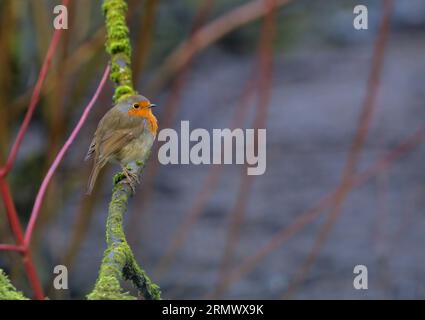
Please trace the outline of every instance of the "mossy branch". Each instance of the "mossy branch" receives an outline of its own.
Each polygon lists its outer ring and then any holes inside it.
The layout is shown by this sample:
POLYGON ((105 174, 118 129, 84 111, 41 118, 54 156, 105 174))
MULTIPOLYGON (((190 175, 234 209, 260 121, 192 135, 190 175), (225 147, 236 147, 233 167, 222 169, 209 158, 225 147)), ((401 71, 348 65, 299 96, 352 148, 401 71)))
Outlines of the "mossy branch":
MULTIPOLYGON (((160 299, 160 291, 158 286, 152 282, 136 261, 133 253, 126 240, 123 225, 123 217, 126 211, 128 201, 132 194, 132 189, 124 182, 125 177, 123 173, 119 173, 114 176, 114 187, 108 213, 106 236, 107 248, 104 254, 95 288, 87 297, 94 300, 101 299, 122 299, 131 300, 137 298, 123 291, 120 284, 122 279, 131 281, 145 299, 160 299)), ((116 85, 115 93, 113 99, 115 103, 128 96, 137 93, 133 90, 131 67, 131 46, 128 34, 128 30, 125 20, 125 14, 127 10, 127 6, 124 0, 104 0, 103 9, 106 21, 107 36, 106 49, 111 56, 111 79, 116 85)), ((138 162, 134 169, 139 175, 143 167, 143 162, 138 162)))
POLYGON ((101 266, 98 279, 94 291, 88 295, 88 299, 134 299, 136 298, 122 291, 120 284, 120 279, 131 280, 140 293, 147 299, 160 299, 160 291, 158 286, 153 284, 142 268, 140 268, 135 259, 131 249, 126 240, 123 228, 123 215, 126 210, 127 204, 131 194, 131 188, 126 184, 120 183, 121 175, 117 174, 114 178, 116 181, 109 207, 106 236, 107 246, 101 266))
POLYGON ((111 55, 111 68, 110 79, 116 84, 115 93, 113 99, 115 103, 126 97, 136 93, 133 87, 131 65, 131 45, 129 37, 129 30, 125 20, 127 9, 127 3, 123 0, 104 0, 102 7, 105 19, 107 35, 106 46, 106 51, 111 55))
POLYGON ((16 290, 16 289, 11 283, 9 279, 2 269, 0 269, 0 300, 29 300, 22 293, 16 290))

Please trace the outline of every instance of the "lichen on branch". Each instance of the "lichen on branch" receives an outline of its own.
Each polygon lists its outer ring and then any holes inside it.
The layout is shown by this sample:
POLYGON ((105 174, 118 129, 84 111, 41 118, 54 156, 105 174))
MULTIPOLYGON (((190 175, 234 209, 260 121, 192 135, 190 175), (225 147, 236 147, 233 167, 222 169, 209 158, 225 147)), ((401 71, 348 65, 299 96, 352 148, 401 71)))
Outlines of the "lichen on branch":
POLYGON ((111 68, 110 79, 116 84, 115 93, 113 98, 114 102, 118 102, 128 96, 136 93, 133 87, 131 65, 131 45, 129 37, 129 30, 127 26, 125 18, 127 10, 127 3, 123 0, 104 0, 102 7, 105 18, 107 35, 106 46, 106 51, 111 55, 111 68))
POLYGON ((16 289, 11 283, 9 279, 2 269, 0 269, 0 300, 29 300, 22 293, 16 290, 16 289))
MULTIPOLYGON (((105 250, 98 277, 94 289, 86 298, 93 300, 106 299, 121 300, 119 299, 132 300, 137 298, 122 290, 120 280, 130 280, 144 298, 151 300, 159 300, 161 292, 158 286, 152 282, 145 272, 138 264, 131 249, 126 240, 123 225, 123 217, 126 211, 128 201, 133 192, 129 185, 123 182, 125 175, 121 172, 114 175, 114 186, 107 219, 106 234, 107 249, 105 250)), ((133 89, 131 67, 131 44, 128 36, 129 32, 125 19, 125 14, 127 10, 127 5, 124 0, 104 0, 103 9, 106 21, 107 34, 106 51, 111 55, 111 72, 110 79, 116 84, 115 93, 113 99, 115 103, 137 92, 133 89)), ((143 168, 143 163, 138 163, 134 169, 139 175, 143 168)))

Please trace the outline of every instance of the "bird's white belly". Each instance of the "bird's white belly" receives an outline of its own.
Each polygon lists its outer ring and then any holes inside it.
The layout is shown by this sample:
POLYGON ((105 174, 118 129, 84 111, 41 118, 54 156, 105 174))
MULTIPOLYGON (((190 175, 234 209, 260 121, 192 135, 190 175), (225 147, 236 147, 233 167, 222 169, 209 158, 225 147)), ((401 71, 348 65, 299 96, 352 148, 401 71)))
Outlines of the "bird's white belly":
POLYGON ((119 156, 119 162, 123 165, 129 164, 133 162, 140 161, 143 163, 145 163, 148 157, 154 141, 156 137, 147 130, 145 130, 140 136, 139 138, 133 140, 121 149, 119 156))

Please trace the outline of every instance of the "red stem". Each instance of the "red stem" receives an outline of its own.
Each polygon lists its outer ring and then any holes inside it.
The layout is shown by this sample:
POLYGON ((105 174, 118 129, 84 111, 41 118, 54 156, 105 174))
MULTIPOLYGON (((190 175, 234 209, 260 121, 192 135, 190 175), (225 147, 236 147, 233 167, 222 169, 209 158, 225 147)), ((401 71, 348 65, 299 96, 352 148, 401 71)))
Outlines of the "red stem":
MULTIPOLYGON (((50 65, 58 44, 63 29, 56 29, 54 33, 47 52, 35 86, 33 91, 28 109, 26 114, 10 152, 7 160, 5 165, 0 169, 0 177, 5 177, 12 168, 17 156, 20 147, 27 130, 36 107, 38 102, 43 83, 47 75, 48 69, 50 65)), ((62 4, 67 6, 69 0, 63 0, 62 4)))
POLYGON ((15 245, 13 244, 0 244, 0 252, 1 250, 6 251, 11 251, 24 252, 25 250, 26 249, 22 246, 15 245))
MULTIPOLYGON (((28 128, 39 99, 43 83, 44 83, 47 73, 61 36, 62 29, 57 29, 54 32, 41 69, 31 97, 30 103, 23 121, 21 125, 6 162, 4 166, 0 168, 0 190, 6 209, 7 216, 16 241, 19 245, 10 245, 6 244, 0 245, 0 250, 12 250, 19 251, 23 256, 23 262, 28 279, 34 293, 36 299, 42 300, 44 297, 43 290, 35 268, 29 247, 29 241, 25 242, 24 236, 9 186, 5 180, 6 175, 10 172, 16 159, 19 150, 28 128)), ((69 0, 63 0, 61 3, 67 7, 69 0)), ((33 230, 29 228, 31 232, 33 230)))
POLYGON ((40 280, 37 275, 35 267, 28 247, 24 245, 24 237, 22 229, 15 206, 9 187, 7 183, 4 179, 0 177, 0 192, 3 198, 5 205, 7 216, 17 243, 22 249, 20 250, 23 256, 23 261, 28 280, 31 286, 34 293, 35 298, 39 300, 44 300, 44 295, 40 280))
POLYGON ((29 245, 36 221, 37 221, 44 196, 51 179, 57 168, 61 162, 65 154, 75 139, 81 129, 87 118, 92 108, 104 86, 108 77, 110 69, 110 65, 106 66, 103 76, 98 86, 94 95, 89 103, 85 108, 83 113, 74 129, 69 137, 57 155, 47 173, 41 185, 36 197, 24 238, 24 245, 27 246, 29 245))
POLYGON ((11 194, 10 189, 7 183, 4 179, 0 177, 0 190, 5 206, 6 212, 12 232, 13 232, 16 241, 19 245, 23 245, 23 240, 24 238, 21 225, 18 216, 13 199, 11 194))

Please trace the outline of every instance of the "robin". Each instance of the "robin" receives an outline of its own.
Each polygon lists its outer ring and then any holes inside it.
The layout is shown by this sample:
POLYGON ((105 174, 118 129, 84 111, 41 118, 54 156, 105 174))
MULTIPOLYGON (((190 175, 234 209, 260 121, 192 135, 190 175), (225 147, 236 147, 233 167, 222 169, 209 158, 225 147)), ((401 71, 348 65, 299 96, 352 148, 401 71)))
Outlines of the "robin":
POLYGON ((134 192, 136 183, 139 183, 138 175, 135 169, 146 161, 156 136, 158 127, 157 120, 151 109, 157 106, 150 102, 147 98, 141 95, 135 95, 127 98, 117 104, 108 111, 100 121, 96 130, 85 159, 86 160, 94 158, 93 168, 89 179, 87 193, 90 194, 93 188, 99 173, 106 163, 113 162, 120 164, 130 186, 134 192))

